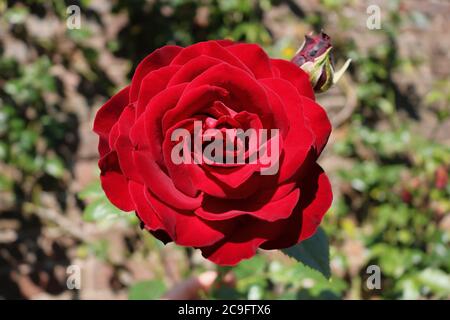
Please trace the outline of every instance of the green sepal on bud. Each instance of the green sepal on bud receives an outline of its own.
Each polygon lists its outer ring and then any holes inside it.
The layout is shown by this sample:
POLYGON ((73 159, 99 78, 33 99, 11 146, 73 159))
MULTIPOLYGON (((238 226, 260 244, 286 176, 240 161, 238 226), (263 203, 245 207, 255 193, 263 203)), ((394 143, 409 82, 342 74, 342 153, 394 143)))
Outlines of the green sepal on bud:
POLYGON ((333 58, 331 53, 332 47, 330 37, 322 31, 321 34, 316 36, 305 36, 305 41, 295 55, 291 61, 309 74, 311 84, 313 87, 315 92, 319 92, 319 93, 327 91, 333 84, 337 83, 347 69, 352 59, 347 60, 342 68, 337 71, 334 70, 333 58))

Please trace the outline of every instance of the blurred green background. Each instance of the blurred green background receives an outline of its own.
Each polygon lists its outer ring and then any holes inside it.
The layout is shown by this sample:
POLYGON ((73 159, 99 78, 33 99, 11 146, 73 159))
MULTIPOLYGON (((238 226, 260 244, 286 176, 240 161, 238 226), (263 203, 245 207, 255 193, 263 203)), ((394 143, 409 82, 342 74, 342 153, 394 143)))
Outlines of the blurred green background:
POLYGON ((84 0, 78 1, 42 0, 0 1, 0 299, 151 299, 176 293, 180 285, 209 270, 219 271, 219 279, 213 287, 199 293, 202 298, 261 299, 450 299, 450 184, 448 178, 450 166, 450 39, 447 35, 450 1, 254 0, 84 0), (173 245, 165 246, 140 229, 134 215, 120 212, 107 202, 98 185, 97 138, 91 131, 94 114, 109 96, 128 83, 136 64, 154 49, 167 44, 187 45, 207 39, 228 38, 261 44, 271 56, 290 59, 302 42, 304 34, 324 30, 333 38, 335 62, 338 67, 349 57, 353 60, 349 70, 336 87, 317 98, 329 113, 335 129, 320 162, 331 178, 335 197, 333 205, 322 223, 331 243, 331 280, 275 251, 264 251, 231 270, 217 267, 203 259, 198 251, 173 245), (366 26, 367 6, 377 4, 381 10, 381 30, 369 30, 366 26), (369 290, 366 285, 368 265, 379 265, 382 274, 381 289, 369 290), (81 7, 81 30, 66 28, 67 7, 73 4, 81 7), (81 266, 82 285, 80 290, 67 290, 68 265, 81 266))

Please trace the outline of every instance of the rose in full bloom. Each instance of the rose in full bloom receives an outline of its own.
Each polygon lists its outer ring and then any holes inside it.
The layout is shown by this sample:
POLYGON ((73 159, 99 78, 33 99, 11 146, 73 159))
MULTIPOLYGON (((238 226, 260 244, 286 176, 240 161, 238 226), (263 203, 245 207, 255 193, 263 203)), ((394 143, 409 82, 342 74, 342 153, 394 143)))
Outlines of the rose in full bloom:
POLYGON ((313 235, 332 201, 332 191, 327 177, 316 161, 326 144, 331 131, 331 125, 323 108, 315 102, 314 93, 307 74, 292 62, 271 58, 257 45, 222 40, 202 42, 187 47, 165 46, 153 52, 138 65, 130 84, 115 95, 100 108, 94 121, 94 130, 99 136, 99 149, 102 187, 111 202, 123 211, 135 211, 145 228, 164 243, 173 241, 179 245, 198 248, 206 258, 220 265, 234 265, 243 259, 252 257, 258 248, 275 249, 290 247, 313 235), (192 130, 194 121, 201 121, 203 128, 232 129, 278 129, 280 142, 277 173, 270 175, 261 174, 261 166, 257 164, 219 165, 204 163, 173 163, 171 155, 175 142, 171 139, 173 131, 180 128, 192 130))

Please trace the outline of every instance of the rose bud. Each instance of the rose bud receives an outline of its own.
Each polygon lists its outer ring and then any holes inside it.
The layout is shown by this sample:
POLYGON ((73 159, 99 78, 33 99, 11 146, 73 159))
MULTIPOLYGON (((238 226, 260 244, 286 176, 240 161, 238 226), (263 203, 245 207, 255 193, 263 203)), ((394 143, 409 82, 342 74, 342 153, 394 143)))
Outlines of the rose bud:
POLYGON ((344 65, 339 71, 335 72, 333 62, 333 58, 331 52, 332 47, 330 37, 322 31, 321 34, 316 36, 310 36, 306 35, 304 42, 291 61, 309 74, 311 84, 316 92, 326 92, 333 84, 337 82, 349 66, 351 59, 347 60, 344 65))

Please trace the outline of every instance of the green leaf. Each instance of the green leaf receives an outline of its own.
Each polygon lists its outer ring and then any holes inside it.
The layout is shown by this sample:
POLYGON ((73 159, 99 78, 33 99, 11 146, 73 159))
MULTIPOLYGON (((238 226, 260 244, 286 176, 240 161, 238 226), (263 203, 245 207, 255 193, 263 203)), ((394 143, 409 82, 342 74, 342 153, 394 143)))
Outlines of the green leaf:
POLYGON ((54 157, 46 160, 45 163, 44 169, 46 173, 56 178, 61 178, 63 175, 65 170, 63 162, 58 158, 54 157))
POLYGON ((138 282, 131 286, 129 290, 128 297, 131 300, 149 300, 158 299, 166 292, 166 287, 164 283, 160 280, 150 280, 146 281, 138 282))
POLYGON ((106 198, 102 197, 97 199, 88 205, 85 210, 82 218, 86 221, 91 222, 97 221, 117 218, 122 212, 111 204, 109 202, 106 198))
POLYGON ((311 237, 294 246, 282 250, 285 254, 299 261, 315 270, 316 270, 323 274, 326 278, 330 278, 331 275, 329 263, 330 263, 329 254, 329 246, 327 237, 325 233, 322 228, 319 228, 315 234, 311 237))
POLYGON ((92 183, 79 192, 78 195, 80 199, 85 200, 92 199, 96 199, 103 196, 104 194, 100 184, 98 181, 94 181, 96 182, 92 183))
POLYGON ((265 257, 257 255, 251 259, 243 261, 237 266, 233 268, 233 272, 237 278, 236 287, 237 291, 243 294, 248 293, 248 291, 252 286, 256 285, 263 288, 266 284, 265 271, 267 264, 265 257))
POLYGON ((438 269, 427 268, 418 274, 418 279, 420 283, 428 287, 433 291, 442 295, 442 296, 446 296, 450 295, 450 276, 443 271, 438 269))
POLYGON ((261 274, 263 273, 266 266, 266 261, 263 256, 256 255, 251 259, 245 260, 243 261, 233 269, 233 271, 236 275, 239 278, 243 278, 253 276, 256 274, 261 274))

